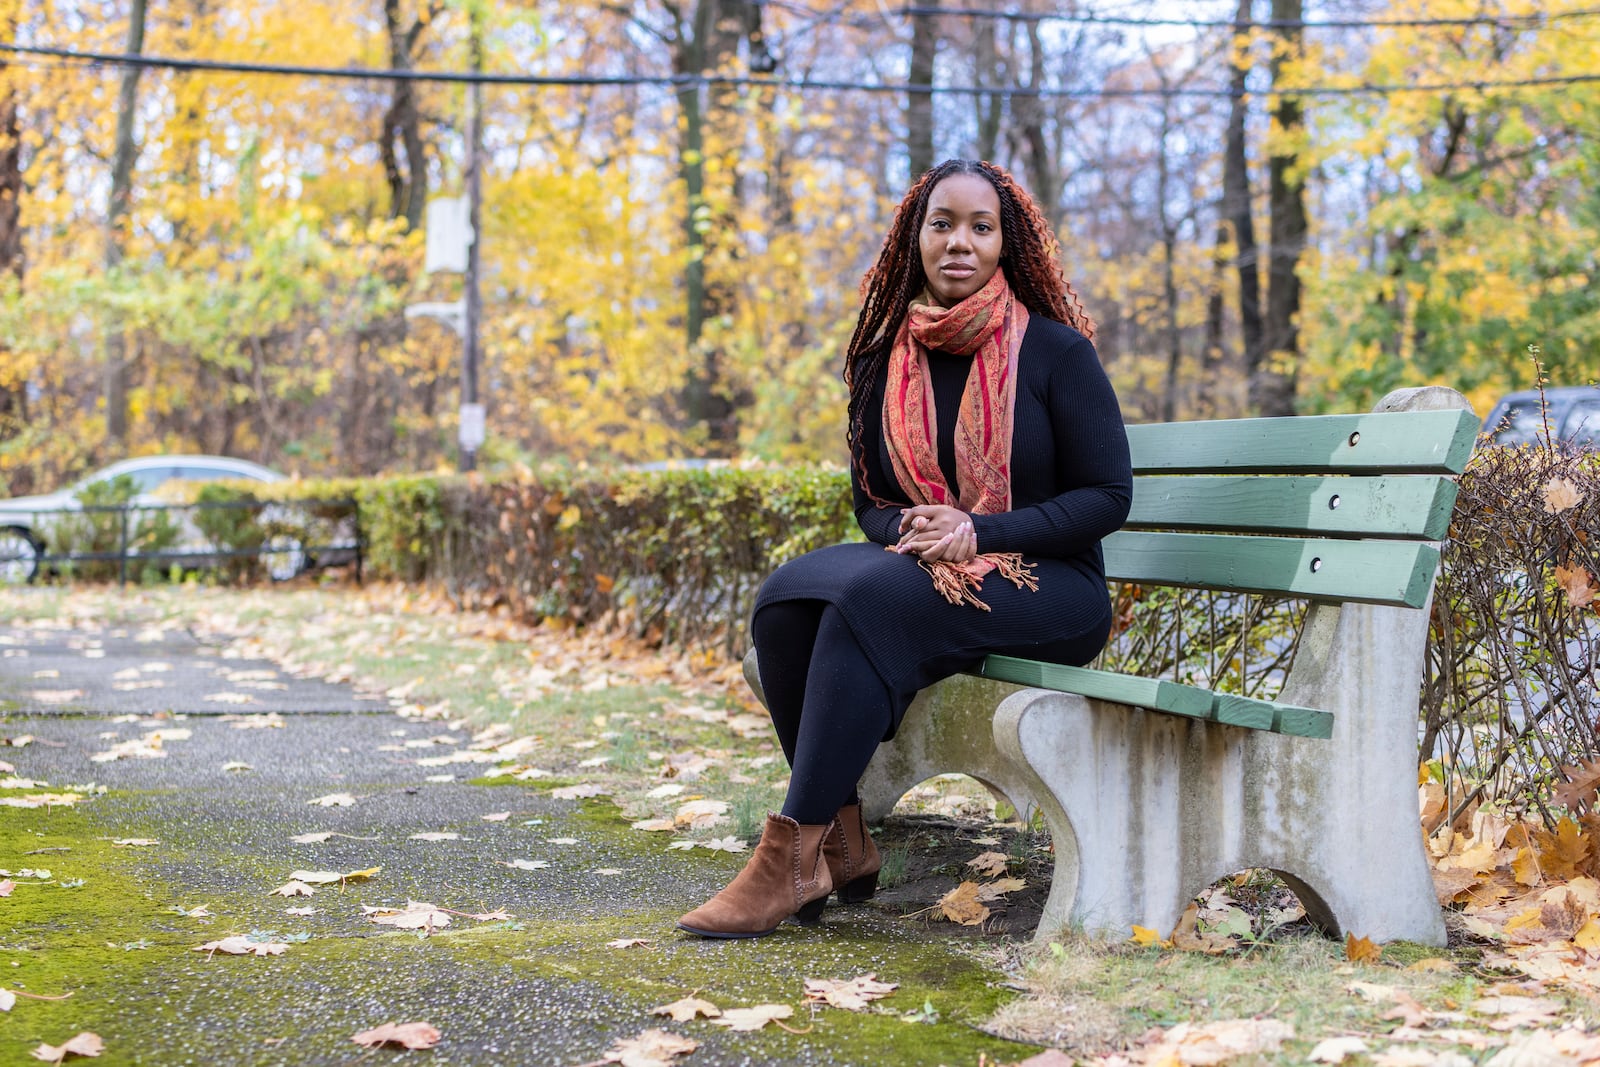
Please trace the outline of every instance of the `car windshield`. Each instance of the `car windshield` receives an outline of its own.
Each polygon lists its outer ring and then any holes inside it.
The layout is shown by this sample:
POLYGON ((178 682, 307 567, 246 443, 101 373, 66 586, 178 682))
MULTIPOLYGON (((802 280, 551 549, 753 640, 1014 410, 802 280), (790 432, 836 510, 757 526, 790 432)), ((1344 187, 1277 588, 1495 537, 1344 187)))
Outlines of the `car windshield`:
POLYGON ((1510 446, 1533 443, 1544 430, 1544 423, 1539 400, 1511 402, 1493 432, 1492 439, 1496 444, 1510 446))

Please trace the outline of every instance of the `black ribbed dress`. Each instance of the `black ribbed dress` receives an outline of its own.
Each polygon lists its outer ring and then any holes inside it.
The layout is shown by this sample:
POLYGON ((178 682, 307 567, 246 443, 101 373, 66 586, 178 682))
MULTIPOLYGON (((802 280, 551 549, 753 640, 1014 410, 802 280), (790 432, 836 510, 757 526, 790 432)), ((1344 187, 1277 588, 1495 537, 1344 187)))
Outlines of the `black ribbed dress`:
MULTIPOLYGON (((853 471, 855 511, 868 542, 829 546, 785 563, 767 579, 758 595, 755 611, 780 600, 813 599, 834 605, 894 698, 890 739, 915 693, 938 679, 972 668, 991 651, 1081 666, 1102 649, 1112 619, 1099 541, 1124 523, 1131 501, 1131 470, 1126 436, 1117 401, 1091 342, 1075 329, 1032 314, 1019 354, 1011 459, 1013 511, 972 517, 979 552, 1019 552, 1034 568, 1039 590, 1019 589, 995 571, 985 577, 979 596, 992 611, 947 603, 914 557, 884 550, 899 540, 900 507, 910 506, 894 476, 879 417, 869 414, 863 427, 867 477, 874 494, 894 505, 877 507, 862 489, 860 471, 853 471)), ((935 402, 939 459, 947 484, 955 487, 954 426, 971 358, 935 352, 928 357, 935 402)), ((868 412, 881 412, 887 367, 878 375, 868 412)))

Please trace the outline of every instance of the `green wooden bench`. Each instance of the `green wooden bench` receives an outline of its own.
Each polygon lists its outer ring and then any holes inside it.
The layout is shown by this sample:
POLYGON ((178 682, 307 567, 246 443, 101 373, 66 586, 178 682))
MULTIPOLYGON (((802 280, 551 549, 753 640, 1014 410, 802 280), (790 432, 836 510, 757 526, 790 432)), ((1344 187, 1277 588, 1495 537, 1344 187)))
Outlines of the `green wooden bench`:
POLYGON ((1417 713, 1432 587, 1460 473, 1472 449, 1479 421, 1455 391, 1430 388, 1393 393, 1371 414, 1129 426, 1135 478, 1129 523, 1104 543, 1108 578, 1148 585, 1285 595, 1310 601, 1300 644, 1283 690, 1275 700, 1251 699, 1166 680, 991 655, 974 674, 945 680, 918 695, 895 742, 881 746, 861 786, 868 818, 878 822, 907 790, 939 772, 975 776, 1023 812, 1040 811, 1052 835, 1057 864, 1039 935, 1047 938, 1064 923, 1108 936, 1126 936, 1133 924, 1170 931, 1190 898, 1218 878, 1248 867, 1274 868, 1295 888, 1312 919, 1331 933, 1443 943, 1444 931, 1426 862, 1416 807, 1417 713))

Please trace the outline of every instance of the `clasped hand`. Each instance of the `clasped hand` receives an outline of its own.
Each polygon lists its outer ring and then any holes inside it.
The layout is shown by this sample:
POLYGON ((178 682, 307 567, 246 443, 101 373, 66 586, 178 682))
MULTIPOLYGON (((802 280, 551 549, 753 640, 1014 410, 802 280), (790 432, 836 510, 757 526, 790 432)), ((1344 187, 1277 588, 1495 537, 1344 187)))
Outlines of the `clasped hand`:
POLYGON ((899 529, 901 536, 894 548, 899 554, 914 554, 926 561, 968 562, 977 555, 977 542, 970 515, 955 507, 943 505, 919 505, 902 509, 899 529))

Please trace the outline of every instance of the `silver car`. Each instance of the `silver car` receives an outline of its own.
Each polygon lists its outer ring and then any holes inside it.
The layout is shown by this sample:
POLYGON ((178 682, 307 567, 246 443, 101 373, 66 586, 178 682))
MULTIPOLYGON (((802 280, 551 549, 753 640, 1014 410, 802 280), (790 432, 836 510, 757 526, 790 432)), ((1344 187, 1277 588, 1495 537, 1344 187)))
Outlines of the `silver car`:
MULTIPOLYGON (((124 476, 131 478, 136 494, 129 503, 134 507, 171 503, 171 494, 163 494, 163 488, 175 483, 240 480, 268 483, 284 480, 285 475, 259 464, 229 457, 202 455, 170 455, 141 457, 118 462, 89 475, 68 488, 52 493, 0 500, 0 583, 27 582, 37 575, 49 527, 64 515, 83 508, 79 496, 90 486, 124 476)), ((266 559, 273 578, 290 578, 304 566, 304 554, 286 545, 284 551, 266 559)))

